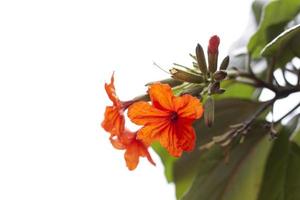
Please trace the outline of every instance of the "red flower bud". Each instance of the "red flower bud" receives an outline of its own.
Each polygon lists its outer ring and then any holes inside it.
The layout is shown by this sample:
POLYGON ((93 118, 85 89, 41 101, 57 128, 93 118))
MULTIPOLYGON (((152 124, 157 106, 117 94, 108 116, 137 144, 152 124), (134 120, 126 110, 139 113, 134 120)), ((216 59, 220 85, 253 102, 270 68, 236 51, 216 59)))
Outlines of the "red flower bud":
POLYGON ((220 43, 220 38, 216 35, 215 35, 211 37, 209 41, 208 52, 208 53, 213 54, 219 53, 218 52, 218 47, 220 43))

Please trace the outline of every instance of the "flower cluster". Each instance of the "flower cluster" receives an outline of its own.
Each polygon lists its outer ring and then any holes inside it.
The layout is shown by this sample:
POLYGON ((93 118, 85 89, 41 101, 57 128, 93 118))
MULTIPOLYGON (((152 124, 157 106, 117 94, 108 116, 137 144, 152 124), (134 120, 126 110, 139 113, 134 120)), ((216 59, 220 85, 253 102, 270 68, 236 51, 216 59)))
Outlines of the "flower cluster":
POLYGON ((122 149, 126 150, 124 156, 126 161, 127 167, 131 170, 135 169, 139 161, 139 157, 147 157, 147 158, 151 164, 155 165, 147 149, 154 141, 158 141, 162 146, 166 148, 171 155, 177 157, 181 156, 183 151, 191 151, 194 149, 196 136, 192 124, 194 121, 202 116, 203 110, 201 103, 197 98, 187 94, 180 96, 174 96, 171 87, 167 84, 155 83, 150 85, 149 88, 148 93, 150 97, 151 103, 144 101, 132 101, 124 102, 120 101, 116 94, 114 84, 114 75, 112 75, 110 84, 105 84, 105 88, 108 96, 114 105, 106 107, 104 119, 101 125, 106 131, 110 133, 110 140, 113 146, 117 149, 122 149), (139 130, 132 132, 126 129, 124 111, 128 108, 128 118, 134 123, 142 126, 139 130))
POLYGON ((111 82, 105 85, 105 89, 113 105, 106 107, 104 118, 102 126, 106 131, 110 133, 110 141, 115 148, 125 150, 125 159, 128 167, 131 171, 136 168, 140 157, 147 157, 150 163, 155 165, 148 151, 149 146, 154 142, 159 142, 173 157, 180 157, 184 151, 189 152, 193 150, 195 146, 196 136, 195 131, 192 125, 195 120, 200 118, 204 114, 205 124, 210 127, 214 124, 214 103, 212 95, 222 94, 225 90, 220 88, 220 84, 227 76, 226 70, 228 66, 229 60, 228 56, 224 58, 220 66, 218 68, 218 49, 220 42, 219 37, 215 35, 210 38, 207 50, 207 61, 200 43, 196 47, 195 56, 191 55, 195 61, 192 68, 186 67, 178 64, 170 70, 171 79, 164 80, 147 84, 148 89, 146 98, 136 98, 130 101, 123 102, 117 97, 114 85, 114 75, 112 75, 111 82), (125 111, 129 119, 135 124, 140 126, 139 130, 133 132, 128 130, 125 126, 125 111), (205 95, 207 95, 206 101, 203 108, 200 99, 205 95))

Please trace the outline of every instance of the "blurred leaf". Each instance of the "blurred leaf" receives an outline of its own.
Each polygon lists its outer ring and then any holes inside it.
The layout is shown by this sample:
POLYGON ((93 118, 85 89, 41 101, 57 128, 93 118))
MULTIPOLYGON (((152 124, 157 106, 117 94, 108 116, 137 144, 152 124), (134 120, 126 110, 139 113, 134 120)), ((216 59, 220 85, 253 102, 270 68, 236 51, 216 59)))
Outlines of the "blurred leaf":
POLYGON ((300 24, 299 24, 283 32, 264 47, 261 53, 263 57, 271 57, 275 58, 276 62, 276 66, 277 68, 285 66, 287 62, 288 62, 293 58, 297 56, 300 57, 300 24))
POLYGON ((295 143, 300 147, 300 129, 299 122, 300 124, 299 118, 300 120, 300 114, 298 114, 292 119, 296 122, 295 123, 298 127, 298 128, 290 137, 290 141, 294 142, 295 143))
MULTIPOLYGON (((261 104, 251 101, 235 99, 226 99, 222 100, 216 101, 215 108, 215 122, 213 126, 209 128, 204 124, 204 120, 197 121, 194 125, 197 133, 197 147, 203 144, 207 143, 211 140, 213 136, 220 135, 224 133, 229 129, 229 125, 236 124, 242 122, 250 117, 261 104)), ((203 165, 204 168, 203 170, 210 170, 212 166, 222 158, 222 152, 219 150, 214 148, 212 151, 204 152, 199 152, 197 149, 190 153, 186 153, 174 163, 174 181, 176 185, 176 195, 179 199, 189 188, 193 182, 194 178, 198 173, 200 168, 199 167, 203 165), (206 162, 206 165, 202 164, 206 162)))
POLYGON ((204 162, 198 164, 198 172, 191 187, 182 199, 193 200, 205 199, 206 200, 219 200, 223 199, 236 200, 254 200, 258 194, 261 182, 267 155, 272 145, 266 138, 264 131, 261 125, 257 124, 247 135, 243 144, 239 144, 232 149, 229 154, 230 158, 228 163, 225 163, 222 159, 215 163, 215 165, 208 170, 205 170, 207 164, 204 162))
MULTIPOLYGON (((205 199, 206 200, 271 200, 296 200, 300 199, 300 175, 299 171, 300 167, 300 148, 294 143, 289 141, 290 136, 294 131, 297 126, 299 115, 290 121, 286 127, 280 127, 279 138, 272 142, 267 139, 266 130, 257 123, 246 136, 244 143, 238 145, 230 151, 230 159, 227 164, 221 161, 215 161, 213 166, 209 165, 210 169, 206 169, 208 163, 204 162, 198 163, 198 172, 191 187, 182 199, 193 200, 205 199)), ((202 155, 199 155, 199 161, 202 155)))
POLYGON ((268 0, 255 0, 252 5, 252 10, 255 17, 255 18, 257 25, 258 25, 261 19, 263 9, 266 4, 267 4, 268 0))
POLYGON ((169 183, 172 182, 173 182, 173 167, 174 163, 177 159, 177 158, 170 156, 166 149, 161 146, 158 142, 156 142, 151 145, 151 146, 154 150, 160 157, 161 160, 163 164, 165 169, 164 168, 166 178, 169 183))
POLYGON ((279 134, 279 138, 275 142, 268 158, 266 167, 264 175, 264 178, 258 200, 296 200, 300 199, 300 175, 299 171, 300 167, 300 148, 296 144, 289 141, 289 137, 293 132, 295 128, 295 123, 292 122, 287 125, 288 126, 282 129, 279 134))
POLYGON ((267 43, 268 43, 282 32, 289 21, 291 21, 297 14, 300 10, 300 0, 277 0, 275 1, 271 1, 266 6, 263 12, 263 18, 260 23, 259 27, 257 31, 251 38, 248 44, 248 49, 251 54, 253 58, 259 58, 261 50, 264 48, 267 43))
POLYGON ((247 53, 247 45, 251 36, 256 32, 258 24, 259 23, 262 12, 264 6, 268 0, 257 0, 253 2, 252 7, 252 11, 249 18, 248 24, 243 34, 231 47, 229 51, 230 53, 230 59, 229 68, 232 67, 236 67, 242 69, 246 69, 247 53))
POLYGON ((294 142, 300 147, 300 129, 292 135, 290 140, 294 142))
POLYGON ((215 95, 215 99, 220 99, 233 98, 248 99, 252 99, 255 88, 249 85, 238 83, 231 80, 221 81, 221 88, 224 88, 226 91, 221 95, 215 95))
POLYGON ((264 47, 261 53, 263 57, 264 56, 267 57, 274 56, 278 55, 279 52, 280 54, 284 51, 289 50, 288 46, 296 37, 300 37, 300 24, 288 29, 283 32, 264 47))

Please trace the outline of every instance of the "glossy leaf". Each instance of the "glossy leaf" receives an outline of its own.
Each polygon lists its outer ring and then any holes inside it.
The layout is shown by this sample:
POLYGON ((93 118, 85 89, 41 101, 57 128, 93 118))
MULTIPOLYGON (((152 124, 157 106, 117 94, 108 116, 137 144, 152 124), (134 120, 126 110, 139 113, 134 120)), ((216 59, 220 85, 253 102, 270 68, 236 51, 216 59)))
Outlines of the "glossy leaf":
POLYGON ((258 58, 261 56, 260 53, 265 46, 267 44, 282 32, 284 31, 286 24, 296 16, 300 10, 300 0, 277 0, 275 1, 271 1, 266 6, 263 12, 263 17, 260 23, 259 27, 257 31, 251 38, 248 44, 248 49, 251 54, 254 58, 258 58))
POLYGON ((300 37, 300 24, 295 26, 294 26, 283 32, 278 36, 275 38, 263 48, 262 53, 261 51, 262 56, 269 57, 278 55, 279 52, 281 54, 282 51, 285 51, 289 49, 288 47, 289 43, 291 43, 295 37, 300 37))
POLYGON ((275 59, 276 63, 276 67, 282 67, 293 58, 298 56, 299 58, 300 54, 300 24, 298 25, 293 27, 285 31, 278 36, 265 46, 261 53, 263 57, 270 57, 275 59))

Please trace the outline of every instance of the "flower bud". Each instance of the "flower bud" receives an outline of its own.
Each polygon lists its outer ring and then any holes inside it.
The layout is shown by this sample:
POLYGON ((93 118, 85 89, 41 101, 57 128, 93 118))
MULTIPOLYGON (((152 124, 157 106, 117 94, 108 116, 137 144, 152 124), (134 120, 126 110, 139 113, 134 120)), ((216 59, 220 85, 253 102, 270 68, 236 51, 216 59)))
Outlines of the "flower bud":
POLYGON ((201 72, 205 75, 206 75, 207 71, 207 67, 204 53, 202 48, 200 44, 197 44, 196 51, 196 55, 198 66, 201 72))
POLYGON ((229 56, 226 56, 223 60, 220 66, 220 70, 226 70, 229 64, 230 59, 229 56))
POLYGON ((224 80, 226 78, 227 74, 227 72, 223 71, 216 71, 213 76, 214 76, 214 80, 219 81, 224 80))
POLYGON ((209 41, 208 52, 208 53, 213 54, 217 54, 218 52, 218 47, 220 43, 220 40, 218 36, 216 35, 215 35, 211 37, 209 41))
POLYGON ((180 70, 176 68, 172 68, 171 70, 170 68, 170 72, 172 76, 172 78, 182 81, 186 82, 195 83, 202 83, 204 82, 204 78, 201 75, 195 74, 181 70, 180 70))
POLYGON ((204 118, 206 126, 211 127, 212 127, 212 126, 214 122, 214 101, 212 97, 210 96, 209 96, 205 103, 204 108, 204 118))
POLYGON ((211 84, 210 83, 208 90, 208 94, 213 94, 217 93, 217 92, 220 88, 220 82, 215 82, 211 84))
POLYGON ((172 87, 174 87, 182 84, 183 83, 182 81, 171 78, 167 79, 165 79, 163 80, 150 82, 144 85, 147 86, 148 86, 155 83, 159 82, 163 84, 167 84, 171 86, 172 87))
POLYGON ((224 90, 226 89, 220 88, 220 82, 215 82, 211 84, 210 84, 208 89, 208 93, 209 95, 214 94, 222 94, 226 91, 224 90))
POLYGON ((220 41, 219 37, 215 35, 210 38, 208 48, 208 67, 210 72, 213 73, 217 70, 218 56, 218 48, 220 41))

